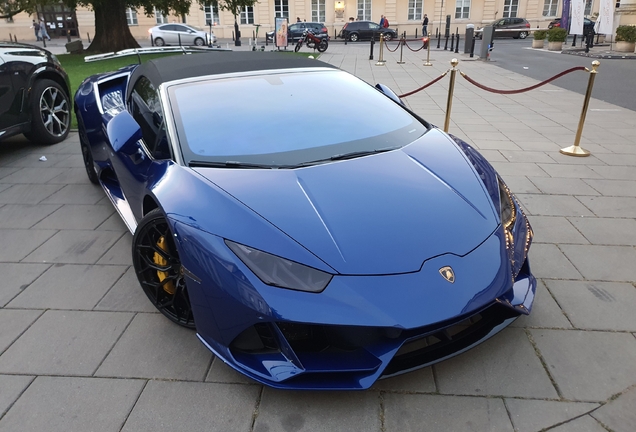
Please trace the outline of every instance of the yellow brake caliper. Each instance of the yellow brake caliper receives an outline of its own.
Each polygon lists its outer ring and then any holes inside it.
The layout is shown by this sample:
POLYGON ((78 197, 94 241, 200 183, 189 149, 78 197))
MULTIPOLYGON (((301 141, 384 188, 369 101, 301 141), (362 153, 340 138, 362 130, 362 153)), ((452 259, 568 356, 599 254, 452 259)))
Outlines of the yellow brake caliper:
MULTIPOLYGON (((166 259, 162 255, 155 251, 153 258, 154 263, 160 266, 166 266, 168 263, 166 259)), ((171 295, 175 295, 175 286, 173 281, 169 281, 162 285, 164 290, 171 295)), ((161 236, 156 245, 163 251, 168 252, 165 236, 161 236)), ((160 282, 163 282, 169 275, 169 273, 165 271, 161 271, 157 270, 157 274, 160 282)))

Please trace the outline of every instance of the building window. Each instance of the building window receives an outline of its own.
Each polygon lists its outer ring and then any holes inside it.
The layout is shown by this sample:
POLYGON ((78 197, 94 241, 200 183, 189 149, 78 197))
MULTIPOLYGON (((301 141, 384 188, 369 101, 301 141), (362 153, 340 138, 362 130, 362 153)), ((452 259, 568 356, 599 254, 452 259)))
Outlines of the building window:
POLYGON ((127 23, 129 26, 134 25, 138 25, 137 13, 135 9, 131 8, 127 8, 126 11, 126 15, 127 23))
POLYGON ((213 25, 218 25, 220 24, 218 7, 218 5, 214 5, 208 6, 204 6, 206 25, 210 25, 210 23, 213 25))
POLYGON ((409 0, 408 9, 408 20, 422 20, 422 8, 423 0, 409 0))
POLYGON ((243 7, 240 14, 241 18, 241 24, 254 24, 254 10, 252 6, 248 6, 250 7, 243 7))
POLYGON ((542 15, 546 17, 549 17, 556 16, 558 4, 559 0, 544 0, 543 12, 542 15))
POLYGON ((503 17, 507 17, 508 18, 513 17, 517 17, 518 5, 518 0, 505 0, 504 4, 503 17))
POLYGON ((371 20, 371 18, 372 0, 358 0, 357 5, 358 5, 358 9, 357 18, 359 20, 371 20))
POLYGON ((289 15, 288 0, 275 0, 274 7, 275 5, 275 17, 289 17, 289 15))
POLYGON ((325 0, 311 0, 311 20, 314 22, 325 22, 325 0))
POLYGON ((161 10, 157 10, 155 6, 154 11, 154 13, 157 25, 158 24, 163 24, 168 23, 168 18, 161 10))
POLYGON ((591 14, 591 12, 593 4, 593 0, 586 0, 584 12, 584 15, 587 16, 591 14))
POLYGON ((470 0, 456 0, 456 5, 455 18, 458 19, 467 19, 469 18, 470 8, 470 0))

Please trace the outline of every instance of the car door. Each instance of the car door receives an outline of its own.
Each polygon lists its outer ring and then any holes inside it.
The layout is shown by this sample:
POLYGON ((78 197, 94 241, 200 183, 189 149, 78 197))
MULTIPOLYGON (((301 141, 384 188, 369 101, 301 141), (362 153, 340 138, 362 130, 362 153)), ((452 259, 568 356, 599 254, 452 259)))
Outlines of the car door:
POLYGON ((291 41, 297 41, 302 35, 303 31, 305 27, 304 23, 295 23, 288 26, 288 40, 291 41))
POLYGON ((160 27, 161 32, 161 36, 164 40, 166 44, 176 44, 178 43, 177 34, 175 31, 175 25, 169 24, 160 27))
POLYGON ((147 186, 153 179, 153 166, 162 161, 170 160, 172 156, 166 132, 163 111, 160 101, 159 92, 147 77, 141 76, 134 85, 128 105, 129 112, 140 127, 142 132, 142 139, 138 141, 136 151, 118 152, 112 162, 122 190, 131 209, 137 220, 143 216, 142 211, 143 200, 147 186))
POLYGON ((194 45, 194 41, 195 37, 194 31, 189 28, 185 26, 176 24, 174 27, 175 34, 177 39, 176 43, 181 43, 181 45, 194 45))
POLYGON ((366 24, 365 22, 365 32, 364 39, 369 39, 369 40, 374 37, 378 40, 382 29, 379 25, 371 22, 367 22, 366 24))

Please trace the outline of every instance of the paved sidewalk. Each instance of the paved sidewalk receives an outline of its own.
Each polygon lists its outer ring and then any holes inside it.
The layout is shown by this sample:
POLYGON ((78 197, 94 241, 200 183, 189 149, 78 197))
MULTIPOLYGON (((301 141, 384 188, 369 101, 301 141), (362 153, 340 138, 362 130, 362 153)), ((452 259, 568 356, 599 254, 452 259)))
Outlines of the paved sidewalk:
MULTIPOLYGON (((90 184, 84 171, 76 133, 63 143, 49 147, 33 145, 18 137, 0 144, 0 272, 4 276, 0 294, 0 432, 173 431, 484 431, 633 432, 636 428, 636 190, 636 113, 593 98, 580 145, 593 153, 588 158, 562 156, 558 149, 572 145, 583 101, 582 96, 551 85, 516 96, 493 95, 475 87, 457 75, 450 130, 482 151, 521 199, 536 232, 530 255, 533 271, 540 280, 533 313, 473 350, 432 367, 381 382, 366 392, 285 392, 263 387, 228 369, 199 343, 194 333, 171 324, 151 307, 137 283, 130 262, 131 238, 101 189, 90 184)), ((385 53, 385 67, 368 60, 369 44, 332 44, 321 58, 373 83, 382 82, 401 94, 415 89, 448 70, 452 56, 460 58, 459 69, 489 87, 512 89, 533 85, 536 81, 481 61, 468 61, 465 55, 433 50, 431 67, 422 66, 426 54, 404 51, 405 64, 397 64, 397 53, 385 53)), ((411 109, 439 126, 444 124, 448 75, 433 87, 404 99, 411 109)), ((324 108, 344 111, 340 100, 324 100, 324 108)))

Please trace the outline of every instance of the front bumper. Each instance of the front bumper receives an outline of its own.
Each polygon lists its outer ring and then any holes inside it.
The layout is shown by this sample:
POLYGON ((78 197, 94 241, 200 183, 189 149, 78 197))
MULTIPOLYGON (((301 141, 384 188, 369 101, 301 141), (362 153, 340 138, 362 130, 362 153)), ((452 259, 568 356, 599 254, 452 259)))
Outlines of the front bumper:
POLYGON ((501 227, 479 246, 464 257, 447 254, 427 260, 417 273, 380 276, 334 276, 329 286, 320 294, 293 291, 264 285, 228 250, 222 239, 176 222, 173 229, 180 241, 180 253, 188 278, 188 289, 196 321, 198 336, 205 345, 232 368, 257 381, 275 388, 298 389, 367 389, 378 379, 427 366, 466 351, 497 333, 520 315, 530 313, 537 283, 526 260, 514 281, 511 274, 509 254, 501 227), (448 264, 455 270, 456 280, 452 285, 440 276, 439 269, 448 264))

